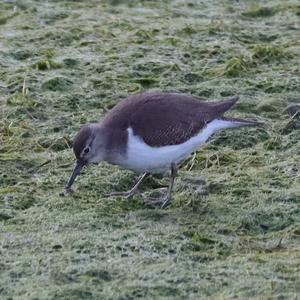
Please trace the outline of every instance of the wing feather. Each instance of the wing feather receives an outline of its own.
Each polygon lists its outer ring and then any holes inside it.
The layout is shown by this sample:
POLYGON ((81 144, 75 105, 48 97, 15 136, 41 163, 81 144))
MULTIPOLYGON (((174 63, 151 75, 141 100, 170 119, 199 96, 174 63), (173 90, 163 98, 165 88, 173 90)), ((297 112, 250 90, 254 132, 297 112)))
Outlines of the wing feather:
POLYGON ((116 126, 123 127, 123 129, 132 128, 134 133, 144 140, 144 142, 151 146, 156 147, 181 144, 198 133, 205 127, 207 123, 220 116, 238 101, 238 97, 233 97, 226 101, 209 103, 201 101, 201 99, 191 96, 173 93, 145 93, 132 96, 118 105, 112 110, 104 121, 106 125, 111 127, 116 126))

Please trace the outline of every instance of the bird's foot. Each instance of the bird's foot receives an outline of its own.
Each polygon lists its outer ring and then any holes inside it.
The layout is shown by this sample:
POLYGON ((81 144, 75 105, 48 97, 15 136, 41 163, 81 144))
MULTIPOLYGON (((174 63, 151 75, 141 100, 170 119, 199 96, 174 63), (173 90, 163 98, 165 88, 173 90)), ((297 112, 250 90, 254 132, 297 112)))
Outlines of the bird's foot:
POLYGON ((122 192, 114 192, 104 195, 107 197, 123 197, 127 199, 130 199, 131 198, 138 193, 140 192, 137 190, 128 190, 130 191, 122 192))
POLYGON ((132 197, 136 194, 139 193, 139 189, 138 188, 144 179, 145 178, 150 174, 146 172, 140 176, 135 184, 129 191, 123 192, 114 192, 107 195, 105 196, 111 197, 116 196, 120 196, 125 198, 128 199, 132 197))
POLYGON ((168 189, 169 188, 161 188, 152 192, 148 198, 144 200, 145 204, 156 208, 158 207, 163 209, 163 208, 167 207, 170 203, 171 198, 169 194, 165 195, 168 189))
POLYGON ((66 188, 64 191, 59 193, 60 198, 61 197, 64 197, 68 195, 73 193, 74 192, 73 189, 69 188, 66 188))

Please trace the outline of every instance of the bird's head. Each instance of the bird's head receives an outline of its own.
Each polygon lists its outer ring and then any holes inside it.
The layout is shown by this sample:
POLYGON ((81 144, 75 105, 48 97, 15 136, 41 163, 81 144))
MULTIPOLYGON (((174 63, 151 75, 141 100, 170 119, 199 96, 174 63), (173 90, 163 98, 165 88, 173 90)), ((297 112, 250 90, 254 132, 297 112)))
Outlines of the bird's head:
POLYGON ((73 171, 70 177, 66 187, 66 191, 71 191, 71 187, 76 178, 80 173, 83 167, 90 163, 96 164, 102 160, 103 160, 104 154, 103 140, 99 124, 88 124, 81 128, 75 136, 73 140, 73 150, 76 157, 76 162, 74 166, 73 171))
POLYGON ((91 161, 93 157, 93 144, 95 137, 94 129, 92 125, 85 125, 85 126, 81 128, 77 134, 75 136, 73 140, 73 150, 77 160, 78 163, 85 165, 91 161))

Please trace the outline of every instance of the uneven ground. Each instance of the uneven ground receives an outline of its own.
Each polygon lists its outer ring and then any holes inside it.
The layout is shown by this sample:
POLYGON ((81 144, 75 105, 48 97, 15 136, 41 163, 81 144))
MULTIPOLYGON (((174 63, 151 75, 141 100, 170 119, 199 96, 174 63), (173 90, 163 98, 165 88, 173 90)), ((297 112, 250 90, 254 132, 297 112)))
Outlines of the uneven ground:
MULTIPOLYGON (((0 299, 146 299, 295 299, 300 297, 300 123, 297 112, 299 101, 300 50, 299 27, 300 6, 297 0, 279 1, 182 1, 24 1, 0 1, 0 215, 0 299), (107 192, 127 189, 134 179, 135 174, 105 164, 87 169, 74 186, 76 192, 70 197, 59 197, 69 175, 74 157, 69 147, 72 137, 82 124, 100 120, 107 111, 127 95, 148 89, 169 90, 188 93, 210 100, 237 94, 242 98, 231 115, 258 119, 269 124, 269 129, 246 129, 221 133, 189 160, 179 173, 172 204, 166 210, 154 209, 145 205, 141 196, 130 200, 104 197, 107 192)), ((147 197, 160 181, 151 179, 144 184, 143 197, 147 197)))

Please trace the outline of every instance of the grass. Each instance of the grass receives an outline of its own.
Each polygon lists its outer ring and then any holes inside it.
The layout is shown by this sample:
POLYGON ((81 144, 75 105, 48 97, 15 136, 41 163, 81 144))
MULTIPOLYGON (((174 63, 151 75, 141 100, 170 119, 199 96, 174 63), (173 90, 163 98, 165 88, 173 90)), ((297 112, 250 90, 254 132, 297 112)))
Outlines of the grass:
POLYGON ((0 6, 0 287, 0 299, 250 299, 298 299, 300 291, 300 210, 300 179, 299 82, 299 42, 296 25, 299 19, 299 4, 295 1, 268 1, 253 5, 247 1, 146 1, 54 1, 4 1, 0 6), (209 100, 220 99, 239 94, 240 101, 230 115, 258 119, 269 124, 267 129, 248 129, 222 132, 190 158, 180 170, 171 206, 164 210, 150 208, 143 201, 154 189, 167 182, 166 178, 148 179, 143 186, 142 195, 130 200, 106 197, 107 192, 127 190, 136 177, 133 173, 105 163, 85 170, 75 184, 76 193, 69 197, 59 197, 71 170, 74 157, 70 148, 73 135, 85 123, 99 121, 109 109, 130 94, 150 89, 175 91, 192 94, 209 100))
POLYGON ((277 12, 277 8, 275 7, 261 6, 257 4, 252 4, 244 11, 243 11, 242 15, 246 17, 253 18, 264 17, 268 17, 272 16, 277 12))

